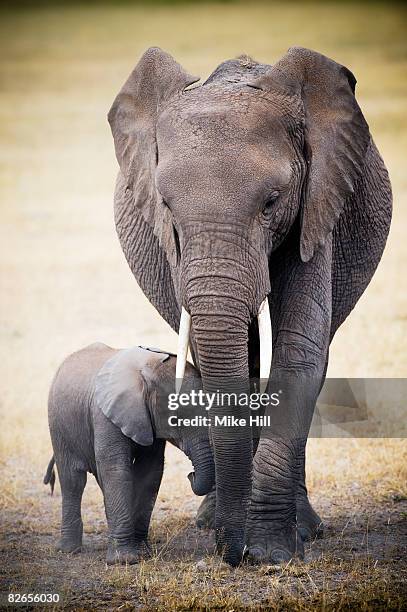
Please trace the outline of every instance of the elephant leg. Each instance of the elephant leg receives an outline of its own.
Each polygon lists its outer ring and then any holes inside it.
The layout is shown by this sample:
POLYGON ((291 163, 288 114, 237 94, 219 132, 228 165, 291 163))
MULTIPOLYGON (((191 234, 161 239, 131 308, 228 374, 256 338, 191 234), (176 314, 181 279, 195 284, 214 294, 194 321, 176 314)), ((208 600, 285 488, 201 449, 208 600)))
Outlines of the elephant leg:
POLYGON ((137 563, 141 555, 141 548, 136 541, 134 526, 134 516, 133 511, 135 504, 136 496, 133 470, 130 465, 118 464, 114 466, 99 464, 98 469, 104 495, 104 501, 109 533, 109 543, 106 560, 108 565, 119 564, 132 564, 137 563))
POLYGON ((324 525, 320 517, 315 511, 309 501, 307 489, 305 482, 305 455, 306 441, 304 441, 300 448, 297 456, 299 477, 296 498, 297 529, 303 541, 310 541, 323 536, 324 525))
POLYGON ((142 449, 137 457, 133 466, 136 484, 138 492, 134 515, 134 528, 136 543, 147 543, 149 527, 152 513, 156 500, 162 478, 164 465, 164 460, 165 440, 156 439, 151 447, 146 447, 142 449))
POLYGON ((87 479, 87 475, 86 471, 77 469, 73 467, 74 461, 68 457, 68 461, 57 462, 58 472, 60 482, 62 497, 62 511, 61 538, 57 548, 62 552, 69 553, 79 552, 82 545, 83 525, 81 515, 81 502, 83 493, 87 479))
POLYGON ((249 561, 255 563, 263 562, 276 564, 286 562, 295 557, 304 558, 304 548, 301 536, 297 529, 297 495, 300 487, 302 459, 300 460, 306 440, 319 387, 312 378, 294 377, 284 378, 277 381, 274 377, 275 388, 283 391, 279 405, 265 412, 270 426, 262 428, 262 434, 253 464, 253 481, 251 502, 249 508, 246 537, 247 546, 246 555, 249 561))
POLYGON ((253 466, 253 487, 246 532, 247 544, 246 554, 248 561, 254 563, 263 562, 276 564, 288 561, 295 556, 302 558, 304 553, 302 541, 296 529, 296 494, 298 479, 296 472, 296 456, 298 451, 294 441, 284 437, 269 439, 261 439, 256 457, 253 466))
MULTIPOLYGON (((297 523, 297 527, 298 531, 301 536, 303 541, 311 541, 323 537, 324 529, 324 524, 321 518, 316 512, 309 501, 308 492, 306 485, 306 471, 305 467, 306 459, 306 439, 298 455, 298 460, 299 480, 296 499, 297 523)), ((328 364, 328 356, 325 363, 324 371, 318 395, 320 394, 325 381, 328 364)))
POLYGON ((133 465, 134 453, 131 440, 122 435, 118 427, 116 432, 112 432, 108 450, 104 445, 97 448, 96 457, 98 480, 103 491, 105 508, 109 534, 109 543, 106 560, 108 565, 119 564, 132 564, 137 563, 143 551, 143 547, 136 541, 134 519, 134 514, 137 501, 137 492, 133 465))
POLYGON ((294 252, 281 253, 274 262, 274 280, 271 297, 273 332, 274 337, 273 358, 269 388, 271 393, 279 392, 279 405, 266 407, 267 426, 262 428, 260 441, 253 463, 253 482, 246 534, 248 560, 254 562, 282 563, 304 555, 303 541, 297 529, 297 494, 301 512, 316 521, 306 496, 304 464, 305 446, 317 398, 324 378, 329 344, 332 306, 331 265, 331 240, 307 263, 303 263, 294 252))
POLYGON ((313 395, 312 382, 304 380, 292 380, 284 382, 280 379, 275 387, 283 391, 279 405, 266 412, 266 418, 270 424, 269 428, 263 427, 262 434, 253 464, 253 486, 247 526, 247 557, 250 562, 263 562, 276 564, 288 561, 294 557, 304 558, 304 549, 302 539, 297 530, 297 493, 300 481, 299 459, 309 427, 311 410, 305 409, 301 402, 305 399, 308 405, 313 395))

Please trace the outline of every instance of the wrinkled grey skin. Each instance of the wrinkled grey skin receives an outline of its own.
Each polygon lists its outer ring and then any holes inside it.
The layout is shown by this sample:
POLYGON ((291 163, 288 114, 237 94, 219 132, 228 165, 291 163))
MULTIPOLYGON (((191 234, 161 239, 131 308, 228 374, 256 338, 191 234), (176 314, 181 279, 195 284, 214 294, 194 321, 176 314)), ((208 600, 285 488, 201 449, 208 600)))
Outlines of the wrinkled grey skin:
MULTIPOLYGON (((69 356, 60 367, 51 386, 49 397, 49 425, 62 493, 62 519, 59 549, 64 552, 80 551, 82 541, 81 499, 89 471, 94 475, 103 492, 109 532, 108 564, 121 563, 135 563, 145 551, 150 520, 163 473, 165 440, 163 436, 169 432, 158 429, 168 416, 161 413, 167 406, 157 400, 160 392, 173 388, 175 372, 175 356, 138 347, 119 351, 98 342, 69 356)), ((208 493, 214 485, 214 463, 207 432, 200 432, 199 436, 184 437, 170 440, 182 449, 192 461, 195 472, 189 475, 193 491, 200 496, 208 493)), ((196 379, 197 372, 187 363, 186 385, 196 379)), ((53 484, 52 459, 43 482, 53 484)))
MULTIPOLYGON (((280 409, 270 412, 272 435, 262 435, 252 462, 253 445, 250 432, 219 428, 212 433, 216 468, 216 531, 218 548, 231 565, 239 564, 246 544, 247 558, 253 562, 279 562, 303 555, 302 541, 297 536, 296 525, 305 533, 317 535, 319 519, 308 502, 305 484, 305 444, 316 400, 326 373, 329 344, 336 331, 354 307, 372 277, 384 249, 391 218, 391 188, 388 175, 354 95, 356 80, 349 70, 314 51, 294 47, 272 67, 245 58, 222 63, 203 85, 187 88, 198 79, 189 75, 165 51, 148 49, 113 102, 109 117, 120 169, 115 192, 115 219, 119 239, 133 274, 148 298, 174 330, 178 331, 182 305, 192 316, 191 344, 195 364, 200 370, 204 390, 235 387, 248 390, 248 377, 258 375, 259 347, 256 318, 262 300, 268 295, 271 316, 273 347, 270 387, 282 384, 287 391, 280 409)), ((213 414, 247 416, 245 409, 222 405, 214 407, 213 414)))

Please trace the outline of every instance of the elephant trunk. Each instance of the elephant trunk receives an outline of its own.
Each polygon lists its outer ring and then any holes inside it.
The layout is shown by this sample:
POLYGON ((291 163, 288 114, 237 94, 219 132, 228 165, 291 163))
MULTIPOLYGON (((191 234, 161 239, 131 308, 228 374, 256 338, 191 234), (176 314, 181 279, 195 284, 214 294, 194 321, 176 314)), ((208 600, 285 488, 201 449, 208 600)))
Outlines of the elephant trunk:
POLYGON ((247 510, 251 492, 252 438, 249 423, 249 409, 246 403, 239 404, 237 398, 249 392, 248 367, 248 313, 239 315, 243 304, 234 302, 232 297, 218 303, 216 311, 208 311, 209 296, 200 296, 189 301, 191 312, 192 328, 200 366, 203 390, 211 404, 209 415, 211 419, 211 432, 215 464, 217 500, 216 515, 217 548, 223 554, 226 561, 235 566, 241 561, 244 547, 244 538, 247 510))
POLYGON ((199 496, 205 495, 211 491, 215 484, 215 467, 213 453, 208 438, 197 437, 186 444, 185 451, 192 463, 195 470, 188 475, 193 492, 199 496))

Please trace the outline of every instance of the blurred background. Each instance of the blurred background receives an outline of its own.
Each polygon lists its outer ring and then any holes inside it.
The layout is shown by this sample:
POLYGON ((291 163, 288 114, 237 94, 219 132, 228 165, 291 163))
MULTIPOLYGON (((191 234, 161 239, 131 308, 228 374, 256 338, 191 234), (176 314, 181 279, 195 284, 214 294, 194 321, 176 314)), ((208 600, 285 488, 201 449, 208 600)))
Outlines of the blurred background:
MULTIPOLYGON (((1 288, 0 315, 1 369, 1 468, 19 477, 2 479, 5 509, 16 503, 26 483, 27 469, 33 481, 40 477, 51 453, 47 422, 47 391, 55 370, 66 354, 96 340, 118 347, 143 344, 176 351, 176 336, 144 297, 130 273, 116 237, 113 220, 113 193, 117 166, 106 116, 114 97, 145 49, 157 45, 171 53, 189 72, 205 78, 221 61, 245 53, 264 63, 273 63, 292 45, 308 46, 349 67, 358 79, 357 96, 380 151, 388 167, 394 191, 394 217, 387 248, 373 282, 333 341, 328 375, 342 377, 406 377, 407 300, 405 284, 407 265, 407 182, 406 161, 407 139, 407 44, 406 11, 402 3, 380 2, 250 2, 215 3, 169 2, 136 4, 131 2, 73 3, 2 3, 0 18, 0 212, 1 216, 0 255, 1 288)), ((310 483, 319 483, 318 470, 334 480, 338 459, 329 441, 318 441, 319 446, 311 446, 310 483)), ((401 456, 389 440, 388 457, 401 456)), ((368 471, 362 462, 359 466, 361 474, 368 471)), ((367 454, 369 462, 376 450, 367 454)))

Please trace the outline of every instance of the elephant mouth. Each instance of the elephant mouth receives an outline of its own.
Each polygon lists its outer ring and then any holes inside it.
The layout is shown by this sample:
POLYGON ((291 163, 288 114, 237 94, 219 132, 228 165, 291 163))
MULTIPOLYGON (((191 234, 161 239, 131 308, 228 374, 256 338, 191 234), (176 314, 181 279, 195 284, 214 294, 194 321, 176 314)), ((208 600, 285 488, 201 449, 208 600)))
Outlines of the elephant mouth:
MULTIPOLYGON (((268 297, 266 295, 260 306, 257 317, 259 336, 259 363, 260 392, 263 393, 266 389, 269 378, 272 359, 272 334, 271 321, 268 297)), ((188 350, 190 342, 191 324, 191 316, 186 309, 182 306, 179 330, 176 369, 176 393, 180 392, 185 372, 188 350)))

